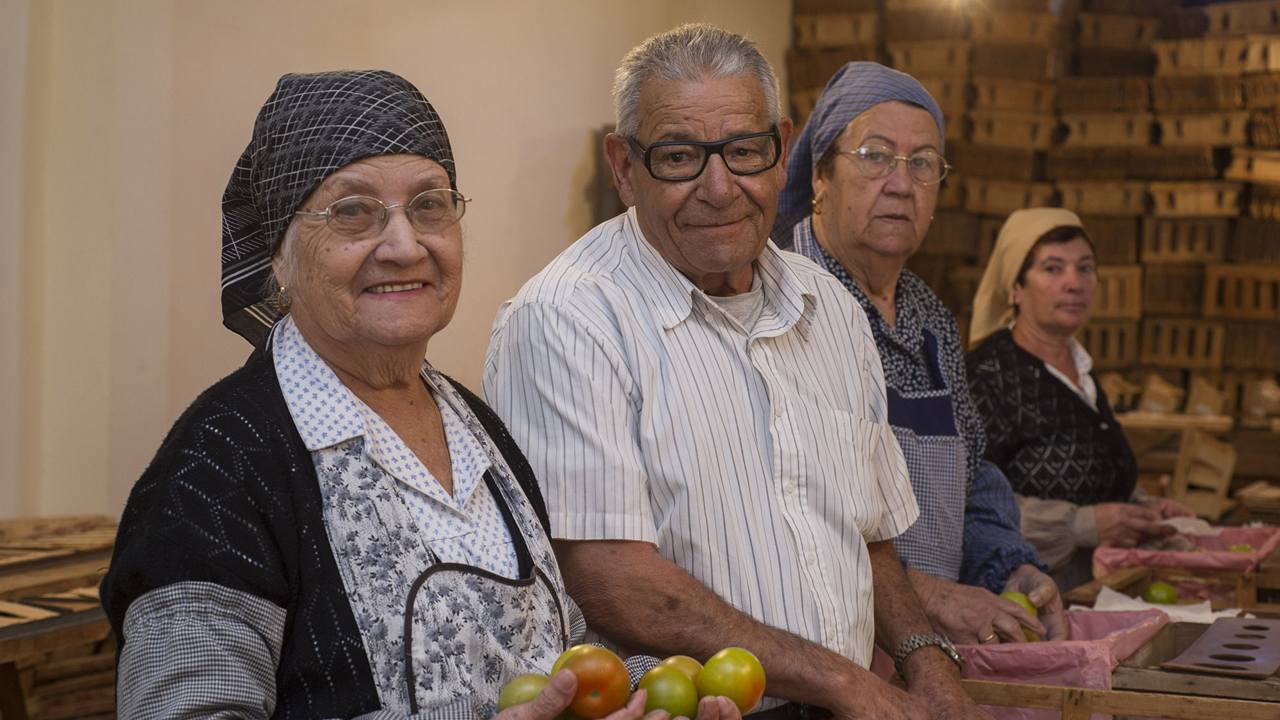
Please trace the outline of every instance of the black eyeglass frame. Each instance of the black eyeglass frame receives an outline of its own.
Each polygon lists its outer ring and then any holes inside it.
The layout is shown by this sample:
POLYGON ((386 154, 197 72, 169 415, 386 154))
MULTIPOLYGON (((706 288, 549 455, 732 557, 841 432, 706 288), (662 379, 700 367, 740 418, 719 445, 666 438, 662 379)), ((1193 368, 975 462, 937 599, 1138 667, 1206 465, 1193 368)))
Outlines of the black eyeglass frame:
POLYGON ((682 140, 654 142, 646 148, 636 138, 628 136, 627 141, 642 154, 644 167, 654 179, 666 182, 687 182, 698 178, 705 170, 708 162, 713 155, 719 155, 730 173, 739 176, 750 176, 767 171, 775 167, 781 159, 782 153, 781 137, 776 124, 767 131, 737 136, 718 141, 696 141, 682 140), (653 149, 672 146, 690 146, 699 147, 705 150, 702 163, 696 173, 688 176, 676 178, 659 177, 654 171, 651 162, 653 149), (733 169, 723 155, 723 149, 730 144, 759 137, 771 137, 774 145, 774 160, 763 168, 749 172, 738 172, 733 169))

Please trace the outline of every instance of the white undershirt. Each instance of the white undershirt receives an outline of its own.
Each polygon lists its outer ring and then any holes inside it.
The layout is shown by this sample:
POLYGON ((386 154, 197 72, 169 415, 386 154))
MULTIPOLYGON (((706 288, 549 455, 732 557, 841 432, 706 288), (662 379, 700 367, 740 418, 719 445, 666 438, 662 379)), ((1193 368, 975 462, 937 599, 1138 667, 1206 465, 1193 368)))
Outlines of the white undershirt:
POLYGON ((1073 382, 1068 376, 1046 362, 1046 367, 1051 374, 1063 383, 1089 405, 1093 410, 1097 411, 1097 390, 1096 385, 1090 373, 1093 366, 1092 358, 1079 342, 1072 338, 1069 342, 1069 349, 1079 383, 1073 382))

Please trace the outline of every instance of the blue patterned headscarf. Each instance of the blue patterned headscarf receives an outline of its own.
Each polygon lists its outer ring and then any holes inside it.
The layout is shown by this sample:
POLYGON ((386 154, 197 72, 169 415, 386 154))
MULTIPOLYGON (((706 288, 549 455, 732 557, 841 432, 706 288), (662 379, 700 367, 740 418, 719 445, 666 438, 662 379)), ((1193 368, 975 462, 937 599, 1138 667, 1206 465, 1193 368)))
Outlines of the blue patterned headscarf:
POLYGON ((875 105, 891 101, 898 101, 917 105, 930 113, 937 124, 940 139, 945 133, 945 125, 941 109, 920 82, 910 75, 874 62, 861 61, 846 63, 828 82, 796 142, 788 163, 788 182, 781 195, 777 217, 772 236, 776 243, 789 244, 791 228, 810 213, 810 201, 812 197, 812 178, 818 162, 852 120, 875 105))

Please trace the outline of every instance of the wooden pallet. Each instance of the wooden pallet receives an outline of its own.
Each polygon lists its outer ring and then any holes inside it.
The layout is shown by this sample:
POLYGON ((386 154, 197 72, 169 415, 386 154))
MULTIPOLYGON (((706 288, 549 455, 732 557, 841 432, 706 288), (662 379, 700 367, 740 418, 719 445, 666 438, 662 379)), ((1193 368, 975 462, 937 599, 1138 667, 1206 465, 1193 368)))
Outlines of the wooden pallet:
POLYGON ((1224 328, 1220 322, 1192 319, 1147 317, 1143 319, 1140 358, 1142 363, 1156 367, 1196 370, 1213 370, 1222 368, 1225 335, 1224 328))
POLYGON ((997 145, 985 145, 974 143, 964 143, 948 149, 948 157, 954 167, 963 168, 968 176, 1010 180, 1031 181, 1044 179, 1044 154, 1040 151, 997 145))
POLYGON ((971 212, 996 215, 1006 215, 1018 209, 1053 205, 1055 196, 1054 187, 1048 183, 1032 183, 974 178, 965 178, 964 207, 971 212))
POLYGON ((1097 269, 1098 283, 1092 316, 1101 319, 1123 319, 1136 320, 1141 318, 1143 313, 1143 275, 1141 266, 1105 266, 1097 269))
POLYGON ((1199 313, 1203 305, 1204 285, 1204 266, 1196 264, 1152 264, 1147 266, 1143 282, 1142 308, 1145 313, 1160 315, 1193 315, 1199 313))
POLYGON ((1263 263, 1280 264, 1280 224, 1247 217, 1241 217, 1235 221, 1235 226, 1226 258, 1235 263, 1263 263))
POLYGON ((1037 114, 1015 113, 1004 111, 980 110, 976 108, 969 113, 973 124, 972 131, 972 141, 979 144, 993 145, 1030 150, 1046 150, 1054 144, 1057 136, 1058 124, 1056 116, 1052 114, 1037 114))
POLYGON ((929 9, 894 10, 885 12, 883 18, 883 35, 886 42, 904 42, 934 40, 965 40, 969 35, 969 20, 966 14, 954 8, 946 6, 936 6, 929 9))
POLYGON ((1214 264, 1206 268, 1203 313, 1205 317, 1241 320, 1257 320, 1280 321, 1280 267, 1269 266, 1214 264))
POLYGON ((1224 354, 1224 363, 1229 369, 1245 371, 1280 372, 1280 326, 1273 322, 1228 322, 1226 326, 1226 336, 1224 354))
POLYGON ((1148 113, 1106 113, 1104 114, 1063 114, 1062 121, 1068 131, 1061 144, 1068 147, 1144 147, 1151 144, 1153 138, 1154 116, 1148 113))
POLYGON ((1103 215, 1128 215, 1137 216, 1146 213, 1147 199, 1145 182, 1137 181, 1077 181, 1056 183, 1060 193, 1062 206, 1080 213, 1103 215))
POLYGON ((1131 320, 1094 320, 1079 331, 1078 340, 1092 356, 1095 368, 1100 370, 1128 368, 1137 364, 1140 354, 1140 344, 1139 323, 1131 320))
POLYGON ((1212 180, 1221 177, 1223 169, 1228 165, 1231 155, 1231 149, 1206 146, 1128 148, 1126 156, 1128 161, 1127 169, 1129 177, 1153 180, 1212 180))
POLYGON ((973 81, 974 92, 973 107, 980 109, 1043 115, 1054 111, 1056 94, 1054 83, 1003 78, 975 77, 973 81))
POLYGON ((1029 81, 1040 81, 1057 78, 1065 74, 1069 67, 1069 53, 1060 47, 1029 44, 973 44, 972 49, 972 73, 973 77, 1005 78, 1029 81))
POLYGON ((1238 148, 1233 151, 1232 160, 1224 175, 1227 179, 1245 182, 1280 185, 1280 150, 1262 150, 1243 148, 1238 148))
POLYGON ((1153 201, 1153 214, 1160 217, 1200 217, 1211 216, 1232 217, 1239 213, 1240 199, 1243 186, 1235 182, 1154 182, 1149 185, 1153 201))
POLYGON ((877 12, 846 12, 842 13, 796 14, 793 19, 794 37, 794 47, 801 49, 822 49, 861 45, 875 45, 879 40, 879 17, 877 12))
POLYGON ((1131 167, 1130 154, 1136 148, 1109 148, 1058 146, 1047 151, 1045 155, 1045 176, 1060 181, 1093 180, 1121 180, 1130 176, 1131 167))
POLYGON ((1245 144, 1248 140, 1248 129, 1250 114, 1243 111, 1226 113, 1174 115, 1170 114, 1161 115, 1156 118, 1160 129, 1160 144, 1164 146, 1232 146, 1245 144))
POLYGON ((1110 113, 1114 112, 1135 113, 1147 111, 1151 106, 1151 94, 1152 80, 1147 77, 1085 77, 1067 76, 1059 79, 1055 93, 1056 109, 1065 114, 1110 113))
POLYGON ((1169 112, 1221 112, 1245 108, 1245 97, 1244 86, 1238 76, 1206 76, 1158 77, 1152 79, 1152 106, 1158 113, 1169 112))
POLYGON ((968 41, 931 41, 925 42, 914 41, 887 44, 893 67, 914 76, 945 77, 967 77, 971 66, 972 44, 968 41))
POLYGON ((1156 39, 1160 24, 1160 17, 1150 17, 1082 12, 1076 15, 1076 41, 1082 49, 1092 49, 1096 47, 1146 47, 1156 39))
POLYGON ((1215 262, 1223 259, 1230 231, 1230 220, 1218 218, 1145 218, 1143 222, 1143 232, 1139 258, 1144 263, 1194 263, 1215 262))
POLYGON ((1207 32, 1211 35, 1233 35, 1257 33, 1266 33, 1280 31, 1280 3, 1273 0, 1267 0, 1260 2, 1232 2, 1204 6, 1203 11, 1207 18, 1207 32))
POLYGON ((1087 215, 1081 215, 1081 220, 1094 245, 1096 261, 1103 266, 1134 264, 1137 262, 1137 249, 1139 241, 1139 222, 1136 218, 1123 216, 1087 215))
POLYGON ((880 59, 874 45, 803 51, 788 49, 786 56, 788 83, 791 91, 808 90, 822 90, 835 72, 849 62, 880 59))

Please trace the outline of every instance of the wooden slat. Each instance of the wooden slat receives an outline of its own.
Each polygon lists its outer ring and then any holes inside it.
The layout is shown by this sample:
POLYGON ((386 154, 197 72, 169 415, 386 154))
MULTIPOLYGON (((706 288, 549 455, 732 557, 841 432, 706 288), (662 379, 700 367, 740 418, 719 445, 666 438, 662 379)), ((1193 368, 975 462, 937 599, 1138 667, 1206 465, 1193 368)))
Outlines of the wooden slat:
POLYGON ((977 43, 1022 43, 1043 46, 1048 46, 1065 38, 1065 28, 1057 16, 1044 12, 1031 13, 1015 12, 987 13, 973 12, 970 21, 970 38, 977 43))
POLYGON ((1094 317, 1110 319, 1139 319, 1143 314, 1142 295, 1143 274, 1141 266, 1105 266, 1098 269, 1098 277, 1099 281, 1095 297, 1094 317))
POLYGON ((1239 76, 1226 76, 1185 76, 1157 77, 1152 80, 1152 107, 1158 112, 1219 112, 1245 108, 1245 91, 1239 76))
POLYGON ((972 82, 974 89, 973 107, 983 109, 1036 114, 1052 113, 1055 107, 1056 91, 1053 83, 1002 78, 975 77, 972 82))
POLYGON ((1162 717, 1174 720, 1275 720, 1280 707, 1272 702, 1198 697, 1111 690, 1099 690, 975 680, 961 680, 967 694, 979 704, 1063 711, 1063 719, 1088 719, 1092 713, 1135 715, 1145 717, 1162 717))
POLYGON ((1151 106, 1151 79, 1147 77, 1068 77, 1059 78, 1054 95, 1057 109, 1064 114, 1077 114, 1123 112, 1146 112, 1151 106))
POLYGON ((1180 183, 1154 182, 1149 185, 1154 205, 1153 214, 1161 217, 1212 216, 1232 217, 1239 213, 1240 197, 1243 187, 1239 183, 1223 182, 1192 182, 1180 183))
POLYGON ((1105 47, 1145 47, 1155 40, 1160 23, 1159 17, 1150 17, 1082 12, 1077 15, 1077 42, 1082 48, 1105 47))
POLYGON ((795 33, 794 39, 795 47, 802 49, 821 49, 854 45, 875 45, 878 41, 879 15, 874 12, 855 13, 796 14, 793 21, 795 33))
POLYGON ((1190 319, 1161 318, 1147 317, 1142 322, 1141 362, 1156 367, 1166 367, 1182 369, 1218 369, 1222 367, 1225 335, 1223 325, 1218 322, 1190 319))
POLYGON ((1137 364, 1140 354, 1140 336, 1139 323, 1131 320, 1099 320, 1092 321, 1079 332, 1079 340, 1093 358, 1095 367, 1101 370, 1105 369, 1128 368, 1137 364))
POLYGON ((1063 114, 1062 121, 1068 131, 1062 142, 1065 147, 1144 147, 1151 144, 1153 136, 1154 116, 1148 113, 1100 113, 1096 114, 1063 114))
POLYGON ((1033 114, 974 109, 969 113, 973 124, 972 131, 972 139, 974 143, 1032 150, 1045 150, 1055 143, 1058 127, 1058 120, 1054 114, 1033 114))
POLYGON ((1042 179, 1044 175, 1044 154, 1035 150, 997 145, 986 145, 974 142, 948 147, 948 159, 955 168, 963 168, 967 176, 1010 180, 1033 181, 1042 179))
POLYGON ((966 14, 958 8, 944 5, 937 5, 927 9, 887 10, 883 15, 883 35, 886 42, 937 40, 965 40, 969 34, 969 20, 966 14))
POLYGON ((1046 183, 1011 182, 978 178, 965 178, 965 208, 973 212, 997 215, 1006 215, 1014 210, 1029 207, 1038 207, 1052 204, 1054 193, 1053 185, 1046 183))
POLYGON ((18 602, 0 601, 0 614, 6 615, 27 620, 37 620, 57 616, 59 613, 18 602))
POLYGON ((1264 150, 1240 148, 1233 151, 1231 164, 1224 173, 1227 179, 1247 182, 1280 185, 1280 150, 1264 150))
POLYGON ((1280 3, 1273 0, 1267 0, 1260 2, 1231 2, 1209 5, 1202 9, 1207 18, 1207 32, 1212 35, 1226 35, 1271 32, 1280 30, 1280 3))
POLYGON ((1142 310, 1147 314, 1170 315, 1193 315, 1199 313, 1203 305, 1204 283, 1204 266, 1197 264, 1161 264, 1149 264, 1145 270, 1142 287, 1142 310))
POLYGON ((1216 218, 1144 218, 1143 223, 1143 232, 1139 258, 1144 263, 1200 263, 1221 261, 1224 257, 1230 228, 1229 220, 1216 218))
POLYGON ((894 67, 914 76, 924 75, 934 77, 968 77, 971 62, 972 44, 968 41, 932 41, 921 42, 888 43, 887 47, 894 67))
POLYGON ((1204 308, 1204 317, 1246 320, 1280 320, 1280 267, 1223 265, 1211 265, 1206 269, 1204 308))
POLYGON ((1245 144, 1248 140, 1249 112, 1231 112, 1229 113, 1176 115, 1167 113, 1156 118, 1160 129, 1160 143, 1164 146, 1233 146, 1245 144))
POLYGON ((1059 47, 1020 43, 976 44, 972 46, 972 68, 974 77, 991 77, 1038 81, 1058 78, 1068 71, 1068 53, 1059 47))
POLYGON ((1140 181, 1074 181, 1056 183, 1061 195, 1061 206, 1086 214, 1137 216, 1145 214, 1147 207, 1146 184, 1140 181))

